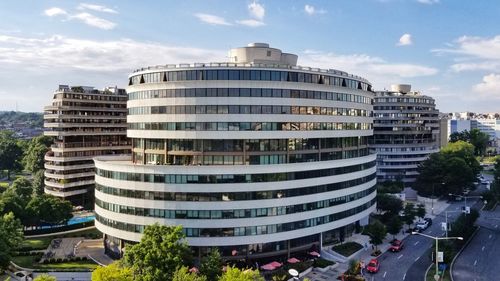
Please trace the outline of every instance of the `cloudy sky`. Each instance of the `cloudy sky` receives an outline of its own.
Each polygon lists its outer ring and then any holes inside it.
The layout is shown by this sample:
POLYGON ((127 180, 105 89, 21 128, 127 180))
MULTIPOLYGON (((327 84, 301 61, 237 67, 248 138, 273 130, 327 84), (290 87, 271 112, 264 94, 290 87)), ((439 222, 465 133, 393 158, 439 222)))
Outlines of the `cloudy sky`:
POLYGON ((266 42, 284 51, 299 54, 299 65, 343 70, 367 78, 377 90, 387 88, 394 83, 410 83, 414 89, 436 98, 438 107, 445 112, 457 111, 500 112, 500 3, 496 0, 467 1, 463 0, 367 0, 333 1, 220 0, 206 1, 183 0, 169 1, 63 1, 0 1, 0 110, 13 110, 17 104, 20 111, 42 111, 43 106, 50 103, 52 93, 59 84, 125 87, 129 73, 139 67, 160 64, 227 61, 227 50, 254 42, 266 42))

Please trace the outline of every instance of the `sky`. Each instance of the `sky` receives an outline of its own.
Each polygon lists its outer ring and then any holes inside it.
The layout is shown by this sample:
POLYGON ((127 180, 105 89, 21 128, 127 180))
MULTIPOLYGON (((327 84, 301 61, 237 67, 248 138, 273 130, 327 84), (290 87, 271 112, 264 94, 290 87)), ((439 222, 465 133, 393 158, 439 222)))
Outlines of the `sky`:
POLYGON ((298 65, 345 71, 368 79, 376 90, 389 89, 391 84, 403 83, 412 85, 412 89, 435 98, 437 106, 442 112, 472 111, 477 112, 500 112, 500 2, 496 0, 336 0, 312 1, 245 0, 105 1, 0 0, 0 110, 15 110, 41 113, 43 106, 51 104, 52 94, 59 84, 94 86, 101 89, 106 86, 126 87, 129 73, 138 68, 153 65, 202 62, 223 62, 228 60, 227 53, 230 48, 241 47, 253 42, 265 42, 276 48, 299 55, 298 65))

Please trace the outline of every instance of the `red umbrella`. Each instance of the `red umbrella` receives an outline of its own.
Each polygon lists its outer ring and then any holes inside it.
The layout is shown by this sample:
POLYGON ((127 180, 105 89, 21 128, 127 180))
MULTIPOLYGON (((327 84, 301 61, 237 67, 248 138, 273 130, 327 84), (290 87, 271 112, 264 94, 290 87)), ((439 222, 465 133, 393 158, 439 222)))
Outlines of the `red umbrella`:
POLYGON ((272 263, 261 266, 261 269, 266 270, 273 270, 276 268, 271 264, 272 263))
POLYGON ((198 268, 194 267, 193 267, 189 269, 189 272, 194 273, 198 273, 199 272, 198 268))
POLYGON ((282 266, 282 264, 276 261, 272 261, 274 262, 269 263, 276 268, 278 268, 282 266))
POLYGON ((300 260, 294 257, 293 257, 289 259, 288 258, 287 262, 293 264, 300 262, 300 260))
POLYGON ((309 255, 313 256, 320 257, 320 254, 318 252, 314 251, 310 252, 309 251, 309 255))

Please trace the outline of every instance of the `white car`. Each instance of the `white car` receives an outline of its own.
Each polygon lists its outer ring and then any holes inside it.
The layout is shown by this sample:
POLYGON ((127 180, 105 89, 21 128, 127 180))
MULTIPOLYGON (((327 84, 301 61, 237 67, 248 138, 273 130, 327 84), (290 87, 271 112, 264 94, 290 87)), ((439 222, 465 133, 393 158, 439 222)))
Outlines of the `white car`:
POLYGON ((415 229, 419 232, 421 232, 428 228, 429 226, 429 222, 425 220, 421 221, 419 221, 416 225, 415 229))

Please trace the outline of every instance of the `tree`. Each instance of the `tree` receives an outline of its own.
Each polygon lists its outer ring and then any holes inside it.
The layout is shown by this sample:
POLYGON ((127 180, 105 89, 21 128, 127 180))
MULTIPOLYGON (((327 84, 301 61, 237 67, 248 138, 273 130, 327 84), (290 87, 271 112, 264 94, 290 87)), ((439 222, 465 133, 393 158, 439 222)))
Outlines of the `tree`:
POLYGON ((199 274, 189 272, 188 268, 186 267, 179 267, 175 272, 173 276, 172 281, 205 281, 208 279, 203 275, 197 275, 199 274))
POLYGON ((19 196, 22 200, 29 201, 33 193, 33 190, 31 182, 26 178, 24 177, 20 177, 13 181, 13 182, 10 188, 13 192, 19 196))
POLYGON ((479 162, 474 155, 474 151, 475 149, 473 145, 469 143, 460 141, 454 143, 450 143, 441 149, 440 153, 450 157, 447 158, 455 157, 462 158, 466 163, 472 170, 474 176, 477 176, 482 169, 479 162))
POLYGON ((44 194, 44 185, 45 187, 44 181, 45 177, 44 174, 45 170, 44 169, 40 169, 42 170, 39 170, 33 174, 32 184, 33 194, 34 196, 38 196, 44 194))
POLYGON ((247 269, 243 270, 233 267, 227 266, 226 270, 218 280, 221 281, 265 281, 265 280, 260 274, 258 270, 247 269))
POLYGON ((412 223, 413 223, 416 215, 414 205, 411 203, 407 203, 404 209, 404 211, 403 222, 408 225, 409 228, 412 223))
POLYGON ((202 259, 200 267, 200 273, 206 276, 207 281, 217 281, 218 277, 222 275, 222 267, 223 265, 221 256, 217 248, 213 248, 207 256, 202 259))
POLYGON ((72 205, 69 201, 46 194, 39 196, 33 197, 27 205, 26 208, 27 220, 26 225, 40 225, 41 223, 54 224, 61 224, 67 222, 72 216, 72 205))
POLYGON ((383 243, 383 239, 386 237, 387 233, 386 227, 379 221, 376 221, 366 227, 365 230, 368 234, 370 237, 370 243, 374 245, 376 250, 378 249, 377 246, 383 243))
POLYGON ((377 194, 377 209, 378 209, 385 212, 389 212, 392 214, 398 214, 403 208, 403 201, 398 198, 392 195, 386 194, 377 194))
POLYGON ((0 217, 0 269, 4 269, 8 266, 11 259, 11 255, 14 250, 19 247, 23 240, 23 235, 22 226, 18 219, 15 218, 13 213, 9 213, 0 217))
POLYGON ((107 266, 100 266, 95 269, 92 273, 92 281, 133 281, 133 273, 131 269, 123 266, 120 262, 116 261, 107 266))
POLYGON ((7 176, 10 181, 10 173, 15 170, 20 170, 22 166, 20 160, 22 154, 22 150, 18 142, 14 137, 13 132, 9 131, 0 131, 0 170, 7 170, 7 176))
POLYGON ((450 135, 449 140, 450 144, 452 142, 462 141, 466 142, 470 142, 470 135, 469 131, 465 130, 466 131, 459 132, 455 132, 451 134, 450 135))
POLYGON ((390 218, 388 223, 387 226, 387 232, 392 235, 393 235, 393 238, 397 235, 402 228, 403 224, 403 223, 398 215, 395 215, 390 218))
POLYGON ((126 249, 124 257, 124 261, 125 265, 131 268, 137 281, 170 281, 175 271, 175 269, 189 263, 187 260, 189 259, 190 250, 184 239, 185 237, 182 231, 182 226, 167 226, 156 223, 145 228, 144 233, 140 242, 126 249))
POLYGON ((36 277, 33 281, 57 281, 57 278, 56 277, 43 273, 45 274, 42 274, 36 277))
POLYGON ((387 181, 379 184, 378 183, 377 189, 377 193, 399 193, 403 191, 404 187, 404 183, 401 181, 387 181))
POLYGON ((470 131, 470 142, 474 147, 474 154, 478 156, 484 156, 490 140, 489 135, 483 132, 476 128, 475 128, 470 131))
POLYGON ((24 154, 23 161, 25 169, 33 173, 44 168, 44 157, 50 146, 52 142, 52 138, 45 136, 41 135, 32 139, 28 144, 28 146, 24 154))
POLYGON ((416 216, 420 218, 424 218, 426 214, 426 210, 424 205, 423 204, 419 204, 418 203, 417 208, 415 212, 416 216))

